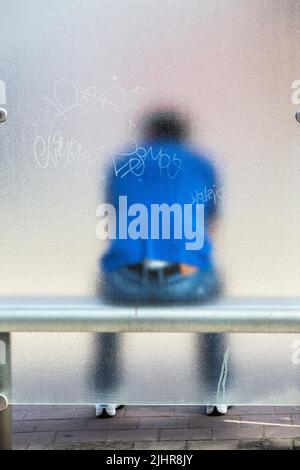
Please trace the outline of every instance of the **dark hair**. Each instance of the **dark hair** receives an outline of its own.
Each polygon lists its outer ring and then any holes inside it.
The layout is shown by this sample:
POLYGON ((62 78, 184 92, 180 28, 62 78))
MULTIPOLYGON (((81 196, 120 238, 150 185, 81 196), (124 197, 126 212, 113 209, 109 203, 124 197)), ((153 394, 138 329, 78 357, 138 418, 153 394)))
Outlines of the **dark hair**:
POLYGON ((179 112, 171 110, 154 111, 149 115, 144 118, 143 129, 145 135, 149 138, 159 139, 160 138, 181 141, 188 137, 189 131, 189 126, 187 121, 179 112))

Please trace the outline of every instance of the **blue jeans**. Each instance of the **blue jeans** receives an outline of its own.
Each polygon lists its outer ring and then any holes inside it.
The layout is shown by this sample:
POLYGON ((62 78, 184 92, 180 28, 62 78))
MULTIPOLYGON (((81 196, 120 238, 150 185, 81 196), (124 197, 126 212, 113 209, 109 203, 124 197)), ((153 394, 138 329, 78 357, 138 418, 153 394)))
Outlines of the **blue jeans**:
POLYGON ((163 274, 157 278, 153 279, 148 274, 147 268, 141 274, 126 267, 119 269, 121 270, 103 274, 102 295, 107 301, 115 303, 163 304, 192 303, 197 303, 206 301, 218 295, 221 288, 221 284, 218 276, 215 270, 205 271, 198 271, 189 275, 183 275, 179 272, 168 275, 163 274))

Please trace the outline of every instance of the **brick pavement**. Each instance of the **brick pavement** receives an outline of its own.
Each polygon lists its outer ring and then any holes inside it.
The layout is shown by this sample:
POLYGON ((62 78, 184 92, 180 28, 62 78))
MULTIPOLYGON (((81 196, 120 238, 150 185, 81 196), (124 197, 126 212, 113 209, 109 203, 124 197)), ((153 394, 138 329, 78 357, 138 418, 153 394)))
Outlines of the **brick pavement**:
POLYGON ((206 417, 204 407, 198 406, 127 406, 119 410, 116 417, 109 419, 100 419, 94 417, 94 408, 90 406, 50 406, 14 405, 13 410, 13 448, 21 450, 32 449, 130 449, 173 450, 223 449, 300 449, 300 407, 286 406, 270 407, 272 406, 250 407, 243 406, 231 408, 226 416, 216 417, 206 417))

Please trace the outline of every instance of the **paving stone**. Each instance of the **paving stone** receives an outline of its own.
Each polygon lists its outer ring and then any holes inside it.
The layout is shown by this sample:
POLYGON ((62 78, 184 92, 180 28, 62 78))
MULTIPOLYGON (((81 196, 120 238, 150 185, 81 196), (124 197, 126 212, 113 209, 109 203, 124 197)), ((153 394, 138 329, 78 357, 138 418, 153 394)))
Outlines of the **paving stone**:
POLYGON ((235 450, 239 449, 239 440, 230 440, 222 441, 224 440, 219 440, 209 441, 211 440, 204 441, 198 440, 200 441, 187 441, 187 449, 190 450, 235 450))
POLYGON ((56 406, 51 408, 38 407, 34 407, 26 412, 24 419, 26 420, 59 419, 69 419, 74 417, 75 408, 70 406, 71 407, 62 407, 56 406))
POLYGON ((273 424, 271 423, 284 424, 291 424, 291 420, 290 415, 286 414, 272 415, 262 415, 258 414, 260 415, 241 415, 240 417, 241 427, 246 427, 249 425, 246 421, 255 423, 259 423, 259 425, 264 425, 260 423, 266 423, 273 424))
POLYGON ((211 439, 211 430, 206 428, 193 428, 191 429, 187 428, 185 429, 163 429, 160 431, 159 440, 166 440, 170 441, 175 440, 192 440, 211 439))
POLYGON ((141 441, 143 442, 138 442, 134 443, 134 450, 185 450, 186 446, 186 445, 185 441, 141 441))
POLYGON ((188 421, 188 417, 180 416, 172 417, 144 417, 140 418, 139 424, 139 428, 143 429, 150 428, 158 429, 161 428, 183 428, 187 427, 188 421))
POLYGON ((273 414, 273 406, 246 406, 242 405, 244 406, 234 406, 228 409, 227 416, 232 415, 251 415, 251 414, 255 415, 264 414, 264 415, 269 414, 273 414))
POLYGON ((13 436, 13 446, 19 445, 32 444, 42 444, 44 445, 53 442, 55 436, 55 432, 34 432, 26 433, 28 432, 24 433, 14 433, 13 436))
POLYGON ((118 441, 116 442, 105 442, 102 448, 104 450, 126 450, 133 449, 134 445, 134 442, 132 441, 118 441))
POLYGON ((268 450, 273 450, 277 449, 286 450, 291 450, 293 447, 293 439, 279 438, 276 438, 272 439, 264 439, 263 442, 263 449, 268 450))
POLYGON ((274 414, 282 414, 280 413, 287 414, 295 414, 300 413, 300 406, 274 406, 273 409, 274 414))
POLYGON ((239 449, 242 450, 263 450, 263 439, 241 439, 239 442, 239 449))
POLYGON ((108 430, 107 439, 108 443, 110 441, 154 441, 158 439, 158 429, 155 430, 151 429, 125 429, 123 430, 111 429, 108 430))
MULTIPOLYGON (((256 422, 248 422, 250 423, 245 422, 241 422, 239 428, 240 429, 259 429, 263 428, 264 424, 256 422)), ((268 425, 267 423, 266 426, 268 425)))
POLYGON ((133 449, 134 445, 134 442, 132 441, 120 441, 118 442, 105 442, 102 446, 102 450, 128 450, 133 449))
POLYGON ((29 445, 27 450, 128 450, 133 449, 134 442, 119 442, 113 443, 98 442, 94 443, 56 443, 44 446, 43 446, 37 444, 29 445))
POLYGON ((297 426, 289 425, 291 426, 265 426, 265 438, 295 438, 299 437, 300 439, 300 426, 295 425, 297 426))
POLYGON ((100 429, 132 429, 137 428, 140 420, 139 418, 130 418, 124 417, 122 418, 116 417, 112 418, 99 418, 89 419, 88 422, 87 429, 93 430, 100 429))
POLYGON ((73 418, 84 419, 84 418, 87 419, 96 418, 95 413, 95 407, 84 407, 79 408, 75 408, 73 416, 73 418))
POLYGON ((27 446, 27 450, 53 450, 54 448, 55 447, 51 444, 30 444, 28 445, 27 446))
POLYGON ((230 428, 237 427, 238 429, 239 423, 239 416, 211 416, 194 416, 189 418, 188 427, 195 427, 202 428, 200 427, 215 428, 219 428, 219 427, 223 428, 230 427, 230 428), (230 421, 235 421, 234 423, 230 421))
POLYGON ((24 410, 13 410, 12 413, 12 417, 13 421, 16 421, 23 420, 26 413, 26 411, 24 410))
POLYGON ((174 414, 174 406, 158 406, 154 405, 156 406, 128 406, 124 407, 124 416, 129 417, 136 417, 157 416, 173 416, 174 414))
POLYGON ((12 429, 13 433, 26 432, 30 433, 31 432, 35 431, 37 427, 37 421, 27 421, 22 420, 18 421, 13 421, 12 425, 12 429))
POLYGON ((289 415, 291 416, 291 420, 292 424, 298 425, 296 424, 300 425, 300 414, 291 414, 293 415, 289 415))
POLYGON ((86 419, 52 419, 50 420, 41 420, 37 421, 37 431, 69 431, 82 430, 87 428, 88 420, 86 419))
POLYGON ((24 449, 92 449, 96 450, 105 449, 111 450, 126 449, 174 450, 221 449, 283 449, 300 448, 300 407, 294 406, 267 407, 263 406, 243 406, 231 408, 227 415, 218 417, 207 417, 203 406, 160 406, 127 406, 117 412, 117 416, 111 419, 96 419, 94 406, 41 405, 37 406, 13 405, 14 422, 13 448, 24 449))
POLYGON ((250 450, 254 449, 265 450, 291 450, 293 447, 293 439, 284 439, 276 438, 274 439, 244 439, 240 441, 240 450, 250 450))
POLYGON ((295 438, 293 441, 293 449, 298 450, 300 450, 300 438, 295 438))
POLYGON ((263 428, 261 425, 260 427, 254 428, 242 428, 240 427, 239 429, 233 428, 232 429, 228 428, 213 428, 212 431, 212 439, 215 440, 220 440, 225 439, 223 440, 231 439, 231 440, 247 438, 262 438, 263 436, 263 428))
POLYGON ((206 408, 205 406, 195 405, 188 405, 186 406, 182 405, 178 405, 174 407, 174 414, 175 416, 179 416, 184 415, 184 416, 191 415, 205 415, 206 413, 206 408))
POLYGON ((107 437, 107 430, 94 430, 96 431, 88 430, 83 431, 78 431, 60 432, 56 432, 55 443, 69 443, 84 442, 88 443, 99 442, 105 442, 107 437))
POLYGON ((27 450, 29 446, 27 445, 29 444, 24 444, 26 445, 13 445, 13 450, 27 450))

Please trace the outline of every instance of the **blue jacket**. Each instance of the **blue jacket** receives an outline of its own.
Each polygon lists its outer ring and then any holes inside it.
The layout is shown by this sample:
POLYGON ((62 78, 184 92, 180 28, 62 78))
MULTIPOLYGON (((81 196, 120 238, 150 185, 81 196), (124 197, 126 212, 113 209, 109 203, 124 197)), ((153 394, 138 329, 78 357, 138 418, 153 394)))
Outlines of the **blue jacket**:
MULTIPOLYGON (((114 205, 116 213, 116 239, 110 240, 108 249, 101 258, 100 263, 103 270, 107 272, 117 270, 124 266, 141 262, 146 258, 194 265, 203 270, 209 270, 213 268, 212 252, 212 244, 207 231, 207 223, 217 214, 217 203, 222 195, 216 179, 215 169, 210 159, 184 145, 173 141, 162 140, 151 142, 145 142, 139 145, 135 142, 121 153, 113 155, 113 164, 109 170, 107 176, 105 202, 114 205), (159 238, 151 238, 151 208, 153 204, 180 205, 184 214, 184 204, 192 205, 192 218, 195 217, 196 203, 204 205, 204 242, 200 249, 187 249, 187 243, 192 241, 184 235, 183 221, 170 219, 170 238, 163 238, 160 226, 159 238), (149 216, 148 225, 148 236, 142 236, 136 239, 120 237, 120 221, 128 225, 136 218, 125 213, 124 206, 120 210, 120 195, 126 202, 128 207, 134 204, 143 204, 148 211, 149 216), (177 239, 174 235, 174 224, 182 223, 182 237, 177 239)), ((190 221, 195 229, 195 219, 190 221)))

